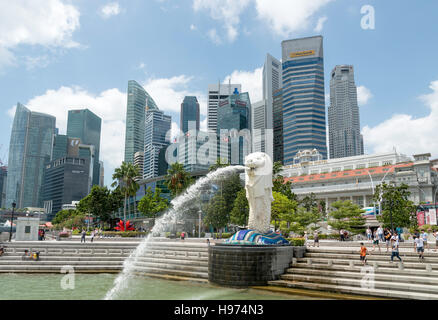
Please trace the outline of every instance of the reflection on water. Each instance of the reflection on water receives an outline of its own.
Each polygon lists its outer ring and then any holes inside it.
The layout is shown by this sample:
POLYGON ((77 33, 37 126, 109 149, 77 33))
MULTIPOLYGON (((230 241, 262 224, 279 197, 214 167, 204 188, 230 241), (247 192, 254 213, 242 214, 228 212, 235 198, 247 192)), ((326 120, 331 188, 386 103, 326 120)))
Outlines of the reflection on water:
MULTIPOLYGON (((116 275, 110 274, 76 274, 74 284, 76 289, 72 290, 65 290, 61 288, 61 281, 65 274, 0 274, 0 300, 8 299, 13 300, 35 299, 44 300, 56 299, 61 300, 96 300, 103 299, 106 293, 112 286, 116 275)), ((308 297, 276 294, 250 289, 237 289, 220 287, 208 284, 204 284, 181 281, 174 281, 143 277, 136 277, 135 285, 124 291, 124 295, 118 298, 133 300, 251 300, 268 300, 273 299, 277 300, 292 299, 310 299, 308 297)))

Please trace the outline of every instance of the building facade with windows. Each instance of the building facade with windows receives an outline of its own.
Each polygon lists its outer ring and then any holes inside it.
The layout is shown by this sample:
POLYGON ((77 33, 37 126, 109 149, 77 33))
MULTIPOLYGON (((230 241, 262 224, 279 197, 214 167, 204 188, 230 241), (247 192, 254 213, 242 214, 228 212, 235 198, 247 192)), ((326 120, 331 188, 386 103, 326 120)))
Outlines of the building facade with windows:
POLYGON ((284 164, 284 159, 283 152, 284 154, 283 145, 283 109, 282 88, 273 92, 273 162, 280 162, 284 164))
POLYGON ((282 173, 286 180, 292 182, 292 190, 300 199, 312 193, 319 200, 323 200, 329 210, 332 203, 339 200, 350 200, 362 207, 374 207, 378 208, 379 204, 374 202, 373 197, 376 186, 383 182, 396 185, 407 184, 411 193, 410 199, 416 204, 424 203, 435 204, 438 188, 437 170, 430 159, 430 154, 422 154, 411 157, 394 152, 358 156, 303 163, 295 165, 285 166, 282 173))
POLYGON ((180 129, 183 133, 187 133, 190 129, 189 126, 189 122, 195 122, 195 130, 198 131, 200 130, 200 109, 199 104, 195 96, 186 96, 183 101, 181 105, 180 118, 180 129))
POLYGON ((165 115, 163 111, 154 109, 146 112, 145 124, 144 149, 143 172, 143 179, 153 178, 158 176, 160 164, 160 151, 168 146, 170 137, 166 137, 166 134, 171 130, 171 116, 165 115))
POLYGON ((341 158, 365 154, 364 153, 363 138, 360 132, 360 118, 357 97, 357 89, 354 80, 354 70, 352 65, 338 65, 331 71, 330 88, 330 105, 328 109, 329 141, 329 148, 330 158, 341 158))
MULTIPOLYGON (((79 110, 70 110, 68 113, 67 134, 68 138, 79 138, 81 144, 94 146, 94 155, 92 177, 93 175, 92 185, 100 185, 100 148, 101 126, 101 118, 96 115, 88 109, 83 109, 79 110)), ((70 140, 74 142, 78 140, 70 140)))
POLYGON ((5 207, 10 209, 12 202, 15 201, 17 208, 36 207, 42 207, 43 202, 42 191, 45 164, 50 161, 56 124, 55 117, 45 114, 31 111, 18 102, 16 109, 12 127, 9 150, 6 201, 5 207))
POLYGON ((218 118, 218 108, 219 102, 227 98, 231 95, 237 92, 241 92, 241 84, 223 84, 219 83, 217 84, 212 84, 208 86, 208 106, 207 115, 208 127, 208 131, 216 133, 217 132, 218 118))
POLYGON ((323 40, 322 36, 311 37, 282 41, 282 88, 283 110, 283 135, 284 165, 292 164, 295 156, 297 152, 308 149, 312 150, 317 149, 327 160, 326 124, 324 78, 324 69, 323 40))
POLYGON ((133 80, 128 81, 127 98, 126 124, 125 139, 125 152, 124 161, 128 163, 134 163, 134 156, 136 152, 144 152, 145 120, 145 112, 148 110, 159 110, 153 99, 139 83, 133 80))

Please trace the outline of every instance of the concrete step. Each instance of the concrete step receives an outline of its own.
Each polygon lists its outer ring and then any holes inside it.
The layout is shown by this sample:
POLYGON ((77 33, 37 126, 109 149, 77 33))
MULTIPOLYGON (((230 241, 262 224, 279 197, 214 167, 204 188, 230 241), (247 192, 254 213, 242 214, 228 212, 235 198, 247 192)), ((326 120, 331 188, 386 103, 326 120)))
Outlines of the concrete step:
POLYGON ((163 274, 174 276, 186 277, 191 278, 195 278, 208 279, 208 272, 201 272, 185 271, 181 270, 169 269, 153 268, 136 266, 134 270, 136 272, 142 273, 163 274))
MULTIPOLYGON (((107 255, 103 256, 81 256, 83 255, 77 256, 47 256, 43 255, 42 257, 40 254, 40 261, 95 261, 99 261, 103 260, 108 261, 123 261, 125 260, 127 256, 111 256, 107 255)), ((19 256, 2 256, 0 259, 0 264, 4 261, 22 261, 21 255, 19 256)))
MULTIPOLYGON (((397 263, 393 263, 390 267, 385 267, 379 265, 377 269, 373 269, 375 274, 389 274, 393 275, 396 274, 398 275, 417 276, 434 278, 434 277, 438 278, 438 270, 432 271, 412 269, 406 269, 400 270, 397 263)), ((307 269, 333 271, 351 271, 360 272, 362 265, 353 267, 341 265, 334 264, 330 266, 323 264, 313 264, 310 266, 305 263, 296 263, 290 268, 286 270, 286 273, 295 273, 296 270, 301 269, 307 269)), ((372 266, 370 263, 368 266, 372 266)))
MULTIPOLYGON (((335 265, 350 265, 351 262, 355 266, 362 266, 362 262, 361 262, 358 257, 354 260, 336 259, 319 258, 298 258, 297 261, 299 263, 308 263, 308 260, 310 259, 312 264, 328 265, 328 262, 331 261, 335 265)), ((409 262, 403 262, 404 269, 427 270, 427 266, 430 265, 433 270, 438 270, 438 264, 430 263, 425 258, 424 262, 409 262)), ((377 261, 379 266, 387 267, 391 267, 398 270, 398 260, 396 257, 393 263, 390 262, 390 258, 388 257, 387 261, 377 261)), ((369 266, 373 263, 368 260, 369 266)))
MULTIPOLYGON (((338 259, 357 260, 359 256, 359 253, 337 253, 315 252, 306 252, 305 257, 308 258, 321 258, 334 259, 332 260, 338 259)), ((376 252, 367 255, 367 261, 387 261, 391 257, 391 252, 387 253, 377 253, 376 252)), ((418 254, 414 253, 410 253, 400 252, 400 256, 404 261, 409 262, 418 262, 419 258, 418 254)), ((425 255, 425 260, 429 263, 438 263, 438 256, 425 255)))
MULTIPOLYGON (((360 247, 356 248, 336 248, 307 248, 306 253, 336 254, 355 254, 357 255, 360 251, 360 247)), ((377 247, 375 251, 372 251, 372 247, 367 247, 367 253, 370 255, 391 255, 391 248, 388 250, 386 250, 386 247, 381 249, 380 253, 377 247)), ((400 250, 400 254, 412 255, 413 256, 419 256, 412 246, 409 250, 408 248, 400 250)), ((429 250, 425 249, 424 256, 434 257, 438 257, 438 251, 429 250)))
MULTIPOLYGON (((370 270, 361 270, 357 269, 349 271, 329 270, 314 269, 300 268, 290 268, 287 273, 281 276, 282 279, 289 280, 288 275, 300 275, 323 276, 327 277, 356 279, 363 279, 365 275, 370 270)), ((377 273, 373 271, 372 277, 377 281, 381 281, 403 283, 417 284, 432 285, 438 285, 438 277, 430 277, 419 275, 412 275, 400 274, 396 273, 388 274, 377 273)))
POLYGON ((5 266, 10 266, 33 265, 58 265, 62 266, 67 265, 115 265, 120 266, 118 265, 123 265, 123 261, 104 261, 106 260, 100 261, 51 261, 37 260, 39 261, 31 260, 19 260, 15 261, 0 261, 0 268, 4 267, 5 266))
MULTIPOLYGON (((281 279, 294 282, 310 282, 320 284, 330 284, 342 286, 357 287, 361 288, 364 282, 362 278, 356 279, 340 277, 335 277, 320 275, 285 274, 281 276, 281 279)), ((438 293, 438 285, 433 285, 406 283, 402 283, 390 281, 379 281, 375 279, 374 281, 367 282, 375 288, 378 289, 387 289, 419 293, 436 294, 438 293)))
POLYGON ((163 259, 163 258, 140 257, 136 259, 139 262, 153 262, 162 263, 179 264, 186 265, 195 264, 205 266, 209 267, 208 266, 208 259, 198 259, 194 260, 192 259, 168 258, 163 259))
POLYGON ((399 290, 370 288, 354 287, 342 285, 319 283, 304 282, 284 280, 275 280, 267 282, 270 285, 293 288, 306 289, 318 290, 323 291, 343 293, 363 295, 368 295, 377 297, 396 298, 403 299, 438 300, 438 294, 432 294, 416 292, 403 291, 399 290))
POLYGON ((194 263, 190 264, 180 265, 182 264, 163 262, 165 263, 151 262, 139 262, 135 263, 135 269, 139 267, 144 268, 152 268, 150 269, 158 268, 164 270, 190 271, 197 272, 207 272, 208 274, 208 266, 195 264, 194 263))
MULTIPOLYGON (((42 271, 49 272, 60 273, 64 266, 52 265, 16 265, 14 266, 3 266, 0 268, 0 272, 4 273, 27 272, 31 272, 40 270, 42 271)), ((78 266, 73 266, 75 271, 88 270, 97 270, 95 271, 101 270, 105 271, 106 270, 115 270, 122 271, 122 265, 118 266, 116 265, 112 266, 98 265, 76 265, 78 266)))

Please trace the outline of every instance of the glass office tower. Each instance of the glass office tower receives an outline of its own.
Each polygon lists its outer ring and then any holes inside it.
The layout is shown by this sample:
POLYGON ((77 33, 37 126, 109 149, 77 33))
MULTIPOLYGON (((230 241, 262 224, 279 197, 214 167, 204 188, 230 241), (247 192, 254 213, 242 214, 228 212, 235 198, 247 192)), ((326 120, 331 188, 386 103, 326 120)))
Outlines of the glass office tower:
POLYGON ((158 110, 158 107, 152 98, 144 89, 140 84, 133 80, 128 81, 127 100, 126 125, 125 142, 125 154, 124 161, 130 163, 134 164, 134 156, 136 152, 144 152, 145 121, 145 112, 148 110, 158 110))
POLYGON ((171 116, 165 115, 163 111, 157 110, 150 110, 146 112, 145 125, 144 148, 143 171, 143 178, 146 179, 156 177, 159 175, 159 160, 160 150, 167 147, 169 143, 166 139, 166 134, 171 128, 171 116))
POLYGON ((199 131, 200 127, 200 109, 199 104, 195 96, 186 96, 183 101, 181 105, 180 120, 180 129, 183 133, 187 133, 189 130, 189 121, 196 123, 196 131, 199 131))
POLYGON ((329 139, 329 146, 330 158, 340 158, 360 155, 364 155, 363 144, 363 138, 360 132, 360 123, 359 110, 357 98, 357 89, 354 80, 354 70, 352 65, 338 65, 332 70, 330 82, 330 105, 328 109, 329 139))
POLYGON ((99 162, 100 150, 101 118, 96 115, 88 109, 83 109, 81 110, 71 110, 68 112, 67 135, 70 138, 79 138, 82 144, 94 146, 94 151, 95 153, 93 161, 93 178, 92 185, 99 185, 100 177, 100 166, 99 162))
POLYGON ((283 128, 284 164, 288 165, 293 163, 293 158, 299 151, 316 149, 327 160, 326 131, 325 96, 324 85, 323 42, 322 36, 311 37, 291 40, 282 41, 282 58, 283 72, 282 76, 283 88, 282 92, 283 104, 283 128))
POLYGON ((238 92, 219 102, 219 106, 217 111, 218 119, 217 124, 218 146, 218 151, 219 157, 222 163, 226 160, 231 164, 244 164, 244 157, 251 152, 251 134, 250 130, 251 124, 251 105, 249 95, 248 93, 238 93, 238 92))
POLYGON ((49 161, 52 154, 53 136, 54 138, 56 121, 55 117, 45 114, 31 111, 18 102, 12 128, 9 150, 6 202, 5 207, 10 208, 13 201, 16 201, 17 208, 36 207, 42 207, 42 187, 45 164, 49 161))

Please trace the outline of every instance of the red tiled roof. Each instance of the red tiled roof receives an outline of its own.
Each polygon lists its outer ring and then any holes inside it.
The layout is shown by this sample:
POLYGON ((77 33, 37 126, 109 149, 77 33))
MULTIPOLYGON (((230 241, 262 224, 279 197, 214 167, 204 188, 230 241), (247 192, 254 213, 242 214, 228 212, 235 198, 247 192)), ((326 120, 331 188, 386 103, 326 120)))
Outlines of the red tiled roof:
POLYGON ((317 181, 344 178, 350 178, 355 177, 368 176, 368 172, 372 175, 379 175, 387 173, 388 171, 392 171, 396 168, 406 167, 410 167, 414 164, 411 162, 409 163, 402 163, 392 166, 383 166, 370 168, 350 170, 342 171, 327 173, 315 174, 285 178, 284 180, 285 182, 290 181, 293 183, 297 183, 317 181))

